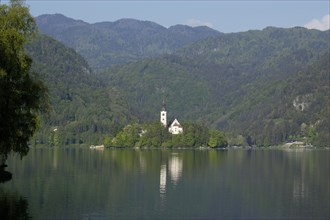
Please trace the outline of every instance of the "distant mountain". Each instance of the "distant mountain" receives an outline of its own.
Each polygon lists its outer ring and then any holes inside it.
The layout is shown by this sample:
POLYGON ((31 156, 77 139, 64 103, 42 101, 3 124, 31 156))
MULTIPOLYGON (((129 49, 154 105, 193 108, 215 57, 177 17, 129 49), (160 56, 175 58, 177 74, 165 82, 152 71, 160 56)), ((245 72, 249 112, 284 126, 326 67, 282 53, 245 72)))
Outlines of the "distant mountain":
POLYGON ((129 110, 129 106, 118 91, 109 87, 103 82, 96 77, 83 57, 82 57, 72 49, 68 48, 61 43, 45 35, 38 35, 26 48, 33 61, 33 71, 37 72, 44 81, 48 89, 50 104, 50 111, 46 114, 42 116, 42 122, 41 127, 32 141, 32 144, 58 145, 60 146, 78 144, 95 144, 102 143, 104 137, 108 135, 113 135, 126 124, 136 120, 129 110))
POLYGON ((58 14, 41 16, 36 19, 40 30, 64 43, 69 49, 62 44, 45 36, 30 46, 29 50, 36 63, 36 70, 42 73, 49 84, 55 113, 47 123, 43 134, 52 134, 51 129, 62 125, 64 143, 91 143, 108 134, 113 135, 122 125, 137 121, 149 121, 159 120, 159 112, 163 98, 165 98, 170 119, 176 117, 181 121, 193 121, 223 130, 227 133, 231 144, 254 144, 267 146, 298 139, 320 146, 328 146, 330 100, 329 87, 330 67, 329 63, 330 31, 309 30, 301 27, 289 28, 279 28, 269 27, 259 31, 223 34, 206 27, 193 28, 181 25, 166 28, 152 22, 129 19, 91 24, 71 19, 58 14), (98 74, 93 74, 91 69, 98 70, 98 74))
POLYGON ((229 119, 233 122, 231 129, 238 131, 252 137, 259 144, 269 145, 279 143, 290 140, 295 140, 300 138, 307 143, 311 143, 317 146, 329 147, 330 133, 329 134, 330 120, 329 116, 330 112, 330 55, 328 51, 319 57, 318 60, 306 66, 301 70, 292 74, 285 79, 268 83, 256 93, 247 96, 243 103, 237 106, 227 119, 222 119, 218 123, 222 123, 229 119))
POLYGON ((162 26, 153 22, 147 21, 143 21, 132 19, 123 19, 113 22, 104 22, 91 24, 78 20, 71 19, 60 14, 42 15, 36 18, 37 25, 42 33, 49 35, 63 43, 67 46, 74 49, 85 58, 93 69, 101 69, 108 68, 115 64, 122 64, 127 62, 140 60, 143 58, 158 56, 164 54, 171 54, 179 48, 203 39, 220 36, 222 33, 207 27, 191 27, 183 25, 178 25, 168 28, 162 26))
POLYGON ((261 31, 253 31, 231 34, 224 34, 218 37, 206 39, 185 47, 174 54, 115 67, 104 73, 104 81, 109 81, 110 85, 117 87, 122 93, 142 120, 157 120, 162 98, 166 98, 170 117, 177 117, 182 120, 192 120, 221 129, 236 135, 240 134, 246 137, 249 143, 253 142, 262 145, 277 144, 287 140, 291 137, 306 136, 301 130, 301 126, 311 129, 317 128, 316 124, 324 124, 326 119, 324 110, 329 108, 329 40, 329 30, 324 32, 302 28, 292 28, 286 29, 269 27, 261 31), (293 105, 294 99, 298 103, 302 102, 311 107, 301 111, 293 105), (317 103, 317 108, 313 103, 317 103))

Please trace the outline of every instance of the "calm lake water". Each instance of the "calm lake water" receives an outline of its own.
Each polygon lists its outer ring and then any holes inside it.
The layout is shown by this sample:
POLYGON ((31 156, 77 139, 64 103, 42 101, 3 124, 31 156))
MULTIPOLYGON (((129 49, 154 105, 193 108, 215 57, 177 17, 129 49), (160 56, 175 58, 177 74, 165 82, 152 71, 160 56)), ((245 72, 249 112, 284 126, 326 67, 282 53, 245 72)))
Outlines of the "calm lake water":
POLYGON ((13 173, 13 180, 0 184, 0 207, 1 220, 6 214, 15 217, 38 219, 329 219, 330 195, 329 185, 330 179, 329 168, 330 150, 324 150, 218 150, 154 150, 108 149, 102 151, 79 148, 30 149, 29 154, 21 160, 15 155, 9 158, 7 170, 13 173))

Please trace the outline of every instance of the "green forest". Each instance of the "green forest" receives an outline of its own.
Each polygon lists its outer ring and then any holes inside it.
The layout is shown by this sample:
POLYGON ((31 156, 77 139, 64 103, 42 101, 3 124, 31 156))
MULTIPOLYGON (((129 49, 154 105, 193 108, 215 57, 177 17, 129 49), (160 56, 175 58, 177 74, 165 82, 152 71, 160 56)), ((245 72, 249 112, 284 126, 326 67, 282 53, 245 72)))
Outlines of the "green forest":
POLYGON ((180 47, 191 44, 199 40, 221 35, 221 33, 208 27, 197 27, 193 28, 185 25, 177 25, 167 28, 150 21, 143 21, 132 19, 122 19, 112 22, 101 22, 92 24, 79 20, 75 20, 60 14, 42 15, 37 17, 36 21, 41 32, 58 40, 67 46, 74 49, 85 58, 91 67, 95 70, 102 70, 118 64, 124 64, 131 61, 136 61, 141 59, 155 57, 164 54, 170 54, 180 47))
POLYGON ((184 128, 184 132, 181 134, 173 135, 169 133, 167 128, 163 126, 160 122, 152 122, 154 123, 135 124, 131 124, 124 127, 114 138, 108 137, 106 138, 105 145, 111 147, 122 147, 149 148, 165 147, 184 148, 213 147, 211 148, 223 148, 228 146, 228 142, 225 133, 214 129, 210 130, 205 126, 200 125, 193 123, 185 123, 182 125, 184 128))
MULTIPOLYGON (((40 32, 26 48, 33 60, 32 69, 40 75, 47 86, 50 99, 50 111, 43 115, 40 129, 31 141, 32 145, 66 146, 100 144, 121 136, 128 125, 141 125, 158 121, 161 104, 161 100, 165 98, 169 111, 169 118, 178 117, 184 122, 206 127, 210 130, 225 131, 228 144, 243 146, 248 145, 267 146, 283 144, 288 141, 298 140, 308 144, 325 147, 329 145, 329 31, 309 30, 301 27, 289 28, 279 28, 269 27, 259 31, 250 31, 226 34, 201 28, 195 29, 179 26, 166 29, 151 22, 139 22, 131 19, 110 23, 101 23, 92 25, 57 15, 36 17, 40 32), (113 41, 104 41, 104 36, 110 36, 122 45, 114 49, 113 41), (86 43, 87 36, 93 29, 92 40, 86 43), (120 61, 111 59, 114 55, 121 56, 120 61), (102 48, 101 52, 97 50, 102 43, 108 46, 102 48), (169 42, 182 42, 169 47, 169 42), (107 56, 107 48, 115 54, 107 56), (134 37, 129 35, 126 33, 135 33, 134 37), (147 34, 152 30, 154 35, 147 34), (140 28, 136 30, 137 23, 140 28), (126 54, 120 55, 120 51, 126 54)), ((166 138, 155 143, 166 146, 170 145, 166 138)), ((187 146, 196 146, 199 144, 190 144, 185 139, 187 146)), ((208 144, 205 138, 201 146, 208 144)), ((180 143, 179 139, 171 143, 180 143)), ((178 146, 183 144, 172 144, 178 146)))
POLYGON ((105 134, 116 134, 124 125, 137 120, 130 111, 127 103, 116 89, 109 87, 93 73, 84 59, 72 49, 66 47, 57 41, 44 35, 41 35, 34 38, 30 44, 26 48, 28 52, 34 59, 33 70, 39 73, 47 87, 51 106, 50 110, 42 116, 42 124, 40 130, 34 137, 31 143, 33 145, 70 145, 89 144, 102 141, 105 134))
POLYGON ((0 4, 0 182, 11 179, 11 173, 4 171, 6 158, 10 152, 14 152, 18 153, 22 156, 26 155, 29 149, 28 142, 37 129, 39 124, 39 116, 47 106, 47 102, 46 87, 38 77, 36 73, 32 71, 32 59, 26 53, 24 46, 28 41, 36 32, 36 25, 33 18, 29 13, 27 8, 22 6, 20 1, 11 0, 9 5, 4 5, 0 4))
POLYGON ((329 87, 329 54, 327 48, 329 48, 329 31, 323 32, 301 28, 284 29, 274 28, 267 28, 262 31, 254 31, 224 35, 215 39, 208 39, 184 48, 175 55, 168 55, 158 58, 150 59, 113 68, 103 73, 110 85, 118 88, 129 101, 139 117, 145 120, 155 120, 158 107, 157 99, 165 94, 170 111, 170 115, 178 115, 185 120, 193 120, 198 123, 206 124, 212 128, 220 129, 228 133, 230 144, 237 145, 245 144, 262 146, 277 145, 289 140, 298 139, 321 146, 326 146, 328 141, 329 87), (303 109, 296 108, 293 103, 302 104, 307 107, 303 109), (317 132, 308 132, 313 129, 317 132), (242 143, 242 135, 245 139, 242 143))

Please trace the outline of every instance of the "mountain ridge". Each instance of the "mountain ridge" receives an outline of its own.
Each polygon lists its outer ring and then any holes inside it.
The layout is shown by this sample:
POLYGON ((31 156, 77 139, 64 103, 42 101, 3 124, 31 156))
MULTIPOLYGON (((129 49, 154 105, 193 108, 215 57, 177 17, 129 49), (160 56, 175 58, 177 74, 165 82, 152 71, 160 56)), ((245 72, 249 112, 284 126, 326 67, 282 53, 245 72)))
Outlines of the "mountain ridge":
POLYGON ((35 18, 40 32, 49 35, 63 43, 67 46, 73 48, 85 58, 93 69, 103 69, 108 68, 115 64, 120 64, 143 59, 143 58, 152 57, 164 54, 172 53, 178 48, 209 37, 214 37, 223 34, 208 27, 192 27, 181 25, 166 28, 154 22, 148 21, 144 21, 133 19, 122 19, 112 22, 100 22, 92 24, 83 21, 70 18, 60 14, 53 15, 41 15, 35 18))
MULTIPOLYGON (((273 97, 271 87, 275 91, 274 85, 280 88, 290 78, 292 86, 296 87, 295 79, 299 77, 299 73, 306 75, 311 73, 318 74, 311 66, 324 58, 329 46, 329 31, 322 32, 300 28, 283 29, 270 27, 264 30, 223 35, 219 37, 202 40, 187 46, 175 53, 131 63, 111 69, 104 73, 105 81, 119 88, 142 120, 155 120, 160 104, 156 101, 165 94, 168 104, 172 110, 169 114, 178 115, 179 119, 197 121, 228 132, 238 132, 246 137, 250 137, 259 145, 279 144, 284 141, 290 136, 297 136, 301 135, 299 128, 303 122, 310 127, 314 123, 312 119, 320 115, 320 121, 324 120, 325 116, 317 107, 311 110, 310 115, 295 113, 292 101, 300 95, 304 97, 304 92, 310 89, 309 81, 300 83, 304 89, 298 91, 302 93, 285 94, 292 99, 281 103, 281 96, 273 97), (276 123, 293 129, 284 129, 284 134, 280 133, 276 123), (265 119, 256 116, 254 112, 259 112, 265 119), (277 130, 272 134, 266 127, 277 130), (278 120, 282 116, 277 112, 283 112, 283 120, 278 120), (285 105, 279 109, 276 104, 285 105), (258 106, 258 110, 253 110, 253 106, 258 106), (265 136, 256 135, 257 131, 265 136), (308 68, 309 72, 303 71, 308 68)), ((317 92, 312 101, 319 104, 330 94, 317 92)), ((312 85, 317 89, 316 83, 323 83, 319 78, 329 82, 325 75, 321 75, 312 85)), ((324 65, 324 60, 319 71, 329 71, 329 66, 324 65)), ((323 102, 322 106, 327 106, 329 102, 323 102)), ((300 77, 305 80, 309 77, 300 77)))
MULTIPOLYGON (((92 75, 98 79, 107 92, 118 91, 119 102, 129 103, 118 108, 125 111, 121 124, 128 122, 136 115, 140 122, 159 120, 160 97, 165 98, 169 108, 169 117, 177 116, 180 121, 193 121, 226 131, 229 136, 231 145, 243 145, 242 138, 246 140, 244 144, 266 146, 282 143, 287 140, 297 138, 322 146, 326 145, 328 123, 325 109, 329 109, 329 63, 327 63, 330 31, 309 30, 301 27, 289 28, 268 27, 264 29, 228 34, 218 33, 214 36, 200 36, 200 40, 188 39, 197 28, 193 29, 183 25, 174 26, 166 29, 151 22, 143 29, 130 27, 133 21, 143 25, 143 22, 123 18, 116 24, 118 28, 112 29, 113 23, 98 23, 99 28, 80 22, 59 26, 59 38, 63 38, 78 54, 85 54, 85 60, 95 65, 92 69, 98 73, 92 75)), ((100 128, 111 131, 100 122, 100 128)), ((92 109, 84 115, 95 114, 92 109)), ((78 131, 86 129, 78 125, 78 131)), ((114 115, 108 110, 107 114, 114 115)))

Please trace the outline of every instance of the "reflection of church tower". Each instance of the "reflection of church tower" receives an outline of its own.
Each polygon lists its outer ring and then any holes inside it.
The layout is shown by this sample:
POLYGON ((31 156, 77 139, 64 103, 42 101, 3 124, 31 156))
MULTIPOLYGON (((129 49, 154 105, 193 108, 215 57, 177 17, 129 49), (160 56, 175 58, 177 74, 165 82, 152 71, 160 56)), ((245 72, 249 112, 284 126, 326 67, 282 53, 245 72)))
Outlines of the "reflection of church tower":
POLYGON ((166 105, 164 100, 163 99, 163 104, 160 114, 160 121, 164 127, 167 127, 167 118, 166 105))

